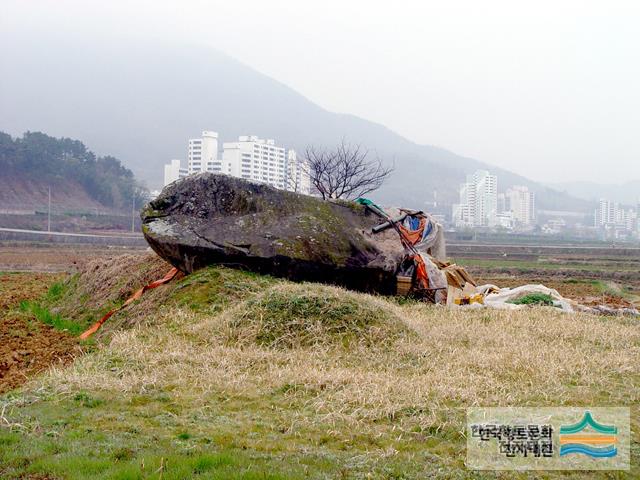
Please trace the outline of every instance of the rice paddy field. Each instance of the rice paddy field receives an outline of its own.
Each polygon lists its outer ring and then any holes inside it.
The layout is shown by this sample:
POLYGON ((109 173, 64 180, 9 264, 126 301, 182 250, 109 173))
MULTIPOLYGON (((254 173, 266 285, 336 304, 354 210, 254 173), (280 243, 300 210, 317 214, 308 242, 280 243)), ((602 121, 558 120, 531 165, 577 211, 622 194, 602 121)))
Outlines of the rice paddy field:
MULTIPOLYGON (((150 252, 95 249, 47 254, 56 268, 49 268, 42 251, 24 245, 23 255, 0 248, 0 265, 10 266, 0 276, 0 478, 15 479, 353 478, 462 479, 507 478, 640 478, 640 327, 637 318, 562 313, 551 307, 533 307, 515 311, 449 309, 413 301, 367 295, 312 283, 300 284, 221 267, 210 267, 155 289, 108 320, 95 337, 83 342, 77 335, 145 283, 161 277, 170 267, 150 252), (465 413, 471 406, 627 406, 631 408, 631 467, 630 471, 545 472, 473 471, 466 467, 465 413)), ((450 255, 468 268, 480 282, 509 286, 542 282, 570 298, 637 306, 638 270, 605 259, 508 259, 450 255)))

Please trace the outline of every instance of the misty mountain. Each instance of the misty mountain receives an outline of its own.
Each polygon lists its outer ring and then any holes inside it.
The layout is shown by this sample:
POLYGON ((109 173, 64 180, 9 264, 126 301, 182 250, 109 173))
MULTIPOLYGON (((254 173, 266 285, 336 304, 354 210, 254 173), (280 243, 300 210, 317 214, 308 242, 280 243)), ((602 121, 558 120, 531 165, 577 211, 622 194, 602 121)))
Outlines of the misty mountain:
POLYGON ((602 198, 618 202, 625 205, 636 206, 640 201, 640 180, 636 180, 620 184, 601 184, 594 182, 576 182, 554 183, 549 184, 551 188, 567 193, 568 195, 588 201, 595 202, 602 198))
POLYGON ((49 38, 45 45, 40 39, 20 38, 3 32, 0 36, 0 52, 3 68, 0 78, 0 129, 16 135, 35 130, 56 136, 79 138, 99 154, 109 153, 119 158, 151 187, 161 186, 163 165, 173 158, 186 159, 187 140, 206 129, 219 131, 221 141, 234 141, 238 135, 253 134, 301 151, 308 145, 333 146, 342 140, 365 145, 372 153, 395 165, 395 172, 381 191, 374 194, 375 200, 387 203, 430 208, 436 190, 439 205, 457 202, 459 185, 474 169, 485 168, 498 175, 499 191, 513 184, 527 185, 537 193, 537 204, 542 209, 591 210, 588 203, 511 173, 437 147, 415 144, 382 125, 350 115, 326 111, 288 87, 215 50, 198 47, 136 43, 99 43, 80 38, 49 38))

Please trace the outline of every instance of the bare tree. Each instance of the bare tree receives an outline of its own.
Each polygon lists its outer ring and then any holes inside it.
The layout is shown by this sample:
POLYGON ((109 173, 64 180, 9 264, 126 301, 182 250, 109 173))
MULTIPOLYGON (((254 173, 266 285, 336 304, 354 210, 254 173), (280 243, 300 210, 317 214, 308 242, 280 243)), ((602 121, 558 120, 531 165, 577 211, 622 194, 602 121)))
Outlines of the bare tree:
POLYGON ((353 145, 348 143, 343 139, 335 149, 329 150, 312 146, 307 147, 305 151, 304 167, 308 172, 311 183, 324 199, 335 198, 357 198, 378 189, 392 172, 394 167, 385 167, 379 158, 370 159, 368 150, 359 145, 353 145))

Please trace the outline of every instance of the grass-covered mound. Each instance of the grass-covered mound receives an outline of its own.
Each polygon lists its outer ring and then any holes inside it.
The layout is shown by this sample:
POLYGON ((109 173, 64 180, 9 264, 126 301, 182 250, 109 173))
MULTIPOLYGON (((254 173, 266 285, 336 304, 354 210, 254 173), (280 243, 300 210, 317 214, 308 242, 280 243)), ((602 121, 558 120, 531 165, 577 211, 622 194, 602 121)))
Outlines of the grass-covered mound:
POLYGON ((228 341, 242 345, 250 344, 278 348, 293 348, 336 345, 349 346, 355 344, 369 346, 387 346, 401 336, 409 334, 409 330, 390 303, 370 296, 359 295, 339 288, 309 284, 280 284, 255 297, 247 299, 229 311, 225 318, 226 335, 228 341))
MULTIPOLYGON (((634 320, 581 314, 567 315, 545 307, 522 310, 458 310, 412 302, 401 305, 387 299, 314 284, 297 284, 228 268, 209 267, 150 292, 140 302, 110 318, 92 350, 65 367, 53 369, 17 391, 0 397, 0 478, 108 479, 261 478, 414 478, 465 479, 496 478, 492 473, 466 469, 465 411, 470 405, 557 406, 631 405, 632 433, 632 471, 616 473, 616 478, 639 478, 640 333, 634 320)), ((129 258, 121 268, 129 275, 112 285, 103 267, 83 272, 64 288, 56 287, 48 297, 74 321, 71 303, 79 301, 85 313, 101 298, 116 303, 136 287, 131 277, 149 266, 148 258, 129 258)), ((608 472, 546 472, 544 478, 607 478, 608 472)), ((140 284, 156 278, 138 278, 140 284)))

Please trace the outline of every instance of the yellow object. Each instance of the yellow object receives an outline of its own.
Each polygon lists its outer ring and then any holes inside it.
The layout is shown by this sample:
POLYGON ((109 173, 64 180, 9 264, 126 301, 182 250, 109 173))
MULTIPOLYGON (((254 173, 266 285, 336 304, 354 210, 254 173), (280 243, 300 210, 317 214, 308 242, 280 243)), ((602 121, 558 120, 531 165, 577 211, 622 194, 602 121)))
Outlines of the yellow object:
POLYGON ((560 435, 560 444, 583 443, 596 445, 599 444, 608 444, 617 442, 616 436, 596 435, 560 435))
POLYGON ((482 304, 484 304, 484 295, 480 294, 474 294, 474 295, 457 298, 454 299, 454 303, 457 305, 467 305, 475 303, 482 304))

